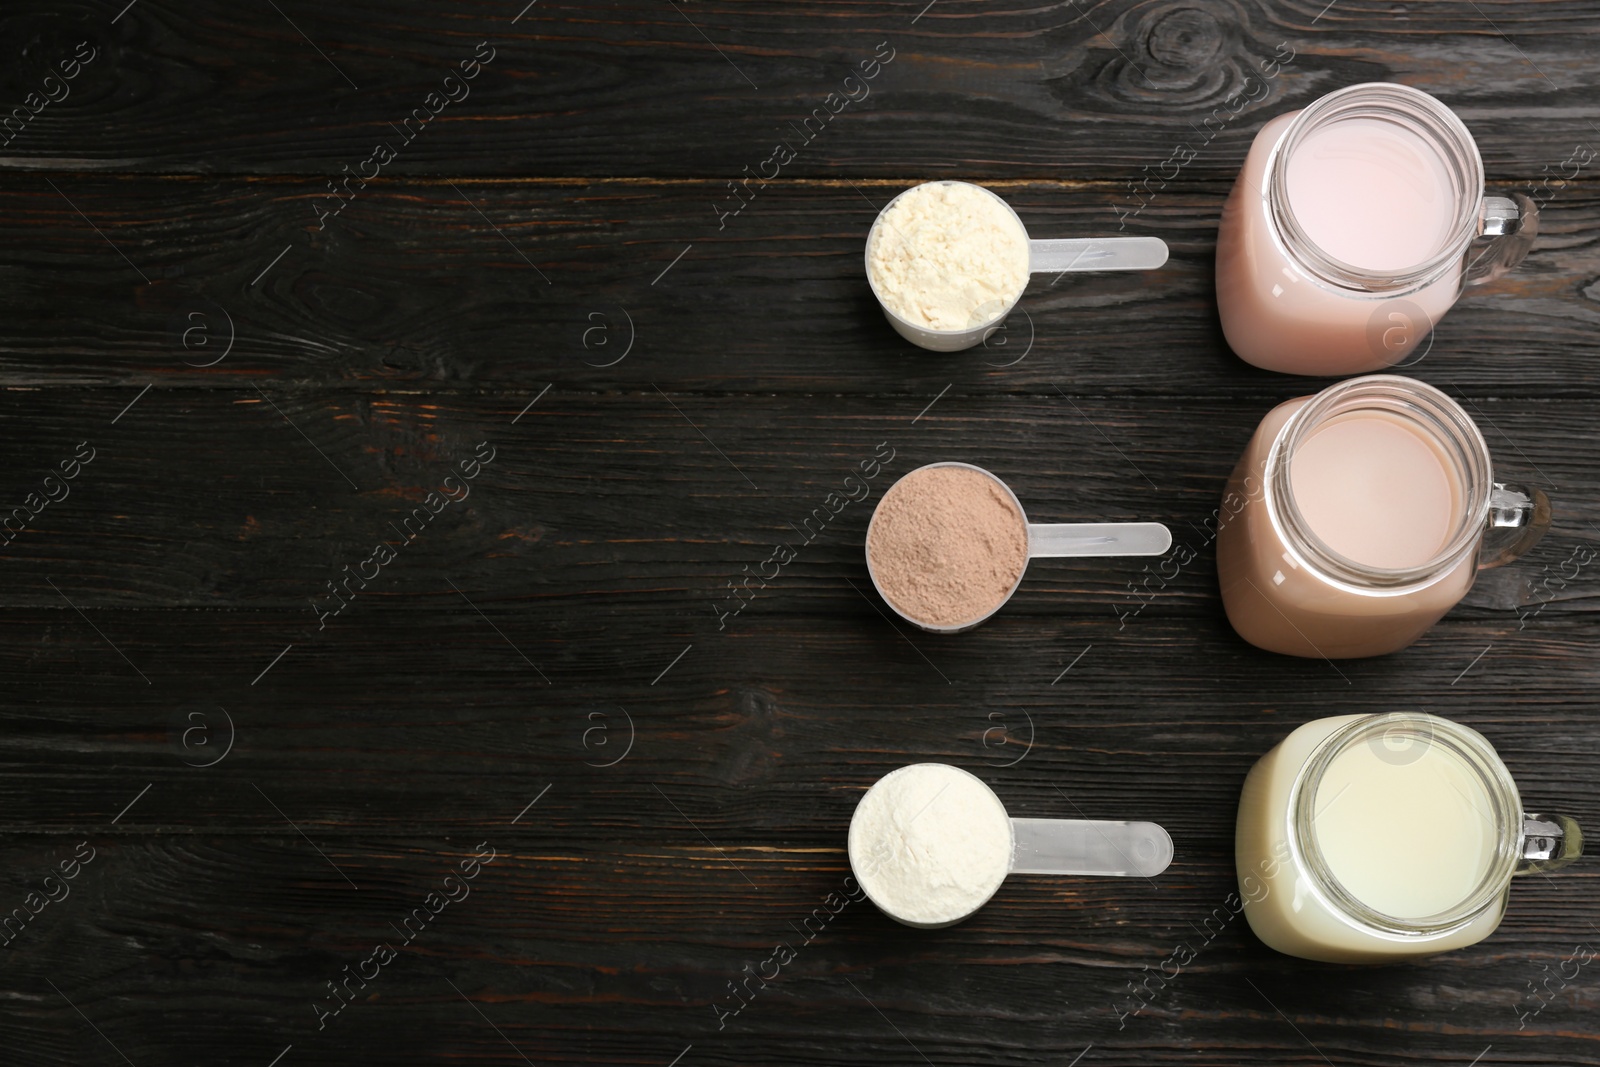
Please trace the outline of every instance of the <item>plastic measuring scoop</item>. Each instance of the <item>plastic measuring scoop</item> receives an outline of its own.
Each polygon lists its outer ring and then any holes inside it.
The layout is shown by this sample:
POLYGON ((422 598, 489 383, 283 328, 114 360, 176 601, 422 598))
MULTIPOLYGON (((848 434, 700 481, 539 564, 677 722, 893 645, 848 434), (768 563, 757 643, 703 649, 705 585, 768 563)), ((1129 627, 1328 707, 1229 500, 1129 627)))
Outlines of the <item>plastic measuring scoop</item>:
MULTIPOLYGON (((1029 274, 1150 270, 1161 267, 1168 259, 1168 245, 1156 237, 1122 237, 1031 240, 1021 219, 1005 200, 982 186, 964 182, 946 181, 926 184, 962 185, 977 189, 1006 208, 1029 247, 1029 274)), ((872 291, 890 324, 901 336, 923 348, 936 351, 959 351, 979 344, 992 334, 1020 299, 1021 293, 1009 302, 996 300, 976 308, 968 325, 958 329, 932 329, 912 323, 890 309, 879 292, 871 269, 871 252, 878 239, 894 239, 892 234, 881 233, 885 216, 896 201, 921 186, 915 186, 897 195, 878 215, 866 240, 866 272, 872 291)))
POLYGON ((879 779, 859 801, 849 831, 848 854, 856 880, 875 905, 896 921, 919 928, 940 928, 962 921, 983 907, 1010 874, 1154 878, 1168 867, 1174 855, 1172 840, 1162 826, 1149 822, 1066 819, 1011 818, 994 790, 968 771, 947 764, 928 763, 904 766, 879 779))
POLYGON ((968 463, 950 461, 924 465, 904 475, 880 499, 869 524, 866 541, 866 558, 869 574, 880 595, 901 618, 926 631, 936 633, 959 633, 976 627, 1002 608, 1020 585, 1029 561, 1038 558, 1162 555, 1171 547, 1172 537, 1167 526, 1156 522, 1085 523, 1030 523, 1018 497, 1001 479, 988 470, 968 463), (984 475, 1003 491, 1014 506, 1020 522, 1026 528, 1027 556, 1010 590, 987 611, 978 617, 947 625, 916 618, 905 611, 885 592, 873 560, 872 533, 884 504, 900 483, 921 471, 942 467, 964 468, 984 475))

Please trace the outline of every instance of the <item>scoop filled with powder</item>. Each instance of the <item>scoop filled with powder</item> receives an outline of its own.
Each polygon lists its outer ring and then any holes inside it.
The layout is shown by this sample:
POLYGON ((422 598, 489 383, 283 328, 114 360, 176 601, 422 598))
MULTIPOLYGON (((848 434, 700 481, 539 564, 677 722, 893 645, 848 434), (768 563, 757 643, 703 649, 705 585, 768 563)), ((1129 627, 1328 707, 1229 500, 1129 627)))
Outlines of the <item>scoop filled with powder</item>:
POLYGON ((860 798, 850 823, 846 848, 853 873, 870 900, 887 915, 911 927, 932 928, 947 926, 971 916, 995 894, 1010 873, 1154 878, 1165 870, 1174 855, 1171 838, 1161 826, 1148 822, 1010 817, 1002 801, 986 783, 967 771, 946 764, 920 763, 898 768, 883 776, 860 798))
POLYGON ((878 504, 868 530, 867 554, 873 580, 892 607, 909 620, 928 628, 953 629, 975 624, 1001 607, 1019 582, 1028 558, 1027 522, 1019 504, 1006 486, 987 472, 964 464, 937 464, 910 472, 893 485, 878 504))
POLYGON ((892 327, 903 337, 929 350, 952 352, 976 346, 994 332, 1021 297, 1031 274, 1155 269, 1167 260, 1168 248, 1158 237, 1032 240, 1017 213, 998 194, 972 183, 944 180, 920 184, 900 193, 880 212, 867 237, 865 264, 869 284, 892 327))
POLYGON ((907 620, 927 631, 953 633, 975 627, 1004 605, 1018 585, 1031 556, 1162 555, 1171 545, 1170 531, 1160 523, 1106 523, 1030 524, 1019 501, 1003 481, 985 469, 964 463, 948 462, 928 465, 907 473, 890 488, 876 506, 866 537, 866 559, 873 582, 890 607, 907 620))

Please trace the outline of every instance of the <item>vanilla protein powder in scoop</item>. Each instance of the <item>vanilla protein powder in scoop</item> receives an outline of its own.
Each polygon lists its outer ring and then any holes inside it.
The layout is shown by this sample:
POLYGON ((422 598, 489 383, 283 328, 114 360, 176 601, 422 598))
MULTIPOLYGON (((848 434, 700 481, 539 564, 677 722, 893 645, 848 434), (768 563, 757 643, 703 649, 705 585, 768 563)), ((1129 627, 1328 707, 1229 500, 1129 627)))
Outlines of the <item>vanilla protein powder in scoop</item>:
POLYGON ((868 251, 868 275, 883 305, 911 324, 930 330, 963 330, 985 325, 1007 311, 1020 295, 1029 278, 1029 251, 1026 231, 1010 209, 992 193, 970 183, 943 181, 919 185, 898 196, 874 225, 868 251))
POLYGON ((870 899, 889 915, 910 925, 937 926, 959 921, 978 909, 995 893, 1010 869, 1013 839, 1010 821, 1002 803, 986 784, 966 771, 945 764, 928 763, 905 766, 881 778, 859 801, 849 828, 848 853, 854 875, 870 899))
POLYGON ((1006 488, 986 472, 963 466, 934 465, 911 471, 890 487, 875 510, 865 542, 873 580, 885 598, 902 615, 925 626, 956 627, 975 622, 997 609, 1012 592, 1027 562, 1028 540, 1026 522, 1006 488))

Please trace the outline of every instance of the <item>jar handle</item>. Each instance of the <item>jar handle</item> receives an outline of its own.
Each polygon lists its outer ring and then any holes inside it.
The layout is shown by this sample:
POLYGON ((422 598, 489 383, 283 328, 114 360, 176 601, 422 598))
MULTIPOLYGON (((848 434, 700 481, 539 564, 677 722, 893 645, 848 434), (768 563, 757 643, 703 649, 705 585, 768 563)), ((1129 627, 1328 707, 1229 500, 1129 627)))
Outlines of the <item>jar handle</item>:
POLYGON ((1544 536, 1551 522, 1551 510, 1548 498, 1540 489, 1496 482, 1491 488, 1487 526, 1480 549, 1478 569, 1482 570, 1500 566, 1523 556, 1544 536))
POLYGON ((1487 240, 1474 243, 1468 254, 1469 258, 1463 278, 1463 287, 1480 285, 1495 280, 1522 262, 1538 233, 1539 211, 1534 201, 1524 193, 1514 193, 1512 197, 1486 196, 1483 200, 1480 218, 1479 235, 1487 240))
POLYGON ((1518 875, 1553 871, 1566 866, 1581 856, 1583 848, 1583 834, 1577 822, 1570 817, 1558 815, 1524 814, 1522 860, 1514 874, 1518 875))

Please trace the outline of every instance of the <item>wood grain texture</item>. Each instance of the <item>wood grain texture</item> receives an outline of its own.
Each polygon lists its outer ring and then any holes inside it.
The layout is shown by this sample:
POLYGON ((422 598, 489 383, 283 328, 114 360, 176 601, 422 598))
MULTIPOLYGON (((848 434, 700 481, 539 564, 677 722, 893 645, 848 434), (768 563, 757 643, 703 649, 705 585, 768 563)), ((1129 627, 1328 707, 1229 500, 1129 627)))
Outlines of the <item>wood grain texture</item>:
POLYGON ((1387 0, 1195 3, 1082 0, 997 9, 972 0, 772 3, 538 0, 478 0, 441 7, 386 3, 245 5, 144 0, 114 23, 121 2, 8 6, 0 31, 17 60, 1 87, 19 105, 82 40, 100 51, 59 104, 48 105, 0 154, 11 169, 59 165, 124 172, 343 174, 387 140, 397 147, 393 173, 737 178, 819 107, 826 117, 784 175, 918 178, 942 175, 1140 179, 1184 143, 1197 150, 1193 173, 1231 179, 1254 133, 1266 119, 1356 81, 1396 80, 1433 92, 1459 111, 1480 141, 1492 178, 1534 178, 1598 135, 1591 120, 1600 99, 1592 5, 1580 0, 1506 0, 1395 5, 1387 0), (395 129, 486 39, 495 58, 409 142, 399 146, 395 129), (886 42, 892 61, 863 87, 844 84, 886 42))
POLYGON ((71 896, 46 908, 10 949, 9 981, 47 993, 12 1000, 7 1037, 15 1056, 104 1062, 112 1050, 48 989, 49 978, 134 1062, 161 1062, 212 1047, 223 1062, 264 1062, 292 1043, 296 1057, 331 1063, 330 1047, 385 1050, 386 1061, 662 1062, 686 1050, 705 1063, 858 1061, 1026 1063, 1085 1050, 1103 1062, 1314 1062, 1467 1062, 1490 1044, 1515 1058, 1593 1063, 1579 1029, 1594 1010, 1591 992, 1574 988, 1519 1031, 1517 1007, 1527 980, 1571 953, 1569 931, 1552 928, 1588 887, 1588 878, 1524 887, 1497 940, 1432 962, 1378 970, 1292 963, 1261 948, 1238 918, 1223 924, 1232 878, 1227 863, 1182 861, 1158 883, 1054 885, 1044 879, 1018 879, 974 921, 930 934, 898 927, 863 903, 849 903, 807 944, 799 924, 845 883, 842 856, 832 851, 584 846, 575 850, 529 846, 500 818, 460 840, 367 841, 358 855, 334 842, 325 850, 361 887, 353 890, 295 836, 103 840, 71 896), (407 945, 396 928, 486 838, 497 857, 407 945), (1182 943, 1201 951, 1140 1015, 1125 1018, 1127 987, 1182 943), (399 955, 319 1030, 317 1006, 335 1003, 326 986, 384 943, 399 955), (796 959, 731 1018, 728 984, 767 959, 778 942, 796 949, 796 959), (116 962, 85 950, 99 941, 148 958, 131 987, 116 962))
MULTIPOLYGON (((0 603, 66 610, 63 594, 80 607, 288 608, 319 630, 313 598, 332 611, 327 582, 354 600, 337 629, 385 604, 412 605, 456 597, 446 579, 477 600, 576 620, 636 610, 718 627, 717 602, 732 602, 728 587, 786 542, 798 555, 767 587, 739 586, 753 600, 740 621, 776 609, 798 615, 854 611, 862 599, 845 581, 867 589, 862 544, 871 509, 893 479, 920 465, 954 458, 983 465, 1007 479, 1036 521, 1163 521, 1192 562, 1159 566, 1143 561, 1040 560, 1008 612, 1105 618, 1156 610, 1209 618, 1217 614, 1211 531, 1230 467, 1271 402, 1247 397, 1230 402, 1072 396, 944 396, 924 415, 932 396, 903 398, 547 392, 520 418, 529 396, 238 391, 75 388, 12 392, 0 409, 0 435, 17 471, 6 483, 9 578, 0 603), (24 502, 83 440, 96 450, 62 499, 30 518, 24 502), (380 542, 397 554, 366 586, 341 584, 380 542), (495 456, 465 483, 459 468, 486 441, 495 456), (430 516, 424 499, 453 487, 467 496, 430 516), (846 503, 852 474, 867 495, 846 503), (863 483, 860 464, 888 460, 863 483)), ((1560 567, 1578 547, 1600 542, 1595 445, 1584 438, 1592 400, 1467 399, 1495 451, 1500 478, 1542 486, 1555 500, 1554 531, 1527 561, 1487 574, 1461 612, 1509 624, 1593 608, 1593 566, 1560 567)))
MULTIPOLYGON (((764 191, 719 229, 717 208, 732 196, 721 183, 386 181, 368 188, 320 231, 311 204, 331 202, 320 182, 117 179, 12 175, 0 182, 0 239, 10 247, 0 297, 6 355, 0 382, 16 386, 99 384, 195 389, 335 386, 422 393, 558 389, 599 393, 664 388, 712 393, 897 396, 917 410, 936 394, 1140 395, 1277 402, 1317 383, 1253 369, 1227 352, 1215 310, 1213 258, 1225 183, 1192 183, 1158 195, 1125 231, 1161 237, 1173 251, 1167 267, 1143 274, 1035 277, 1004 332, 977 351, 943 355, 915 348, 887 327, 865 282, 861 250, 877 208, 906 186, 900 181, 797 181, 764 191)), ((1600 185, 1582 180, 1549 191, 1535 248, 1517 272, 1465 294, 1406 372, 1439 385, 1480 395, 1561 398, 1600 396, 1593 340, 1600 318, 1596 239, 1600 185)), ((1108 183, 997 183, 1038 237, 1116 234, 1119 191, 1108 183)))
POLYGON ((1563 0, 1442 3, 1078 1, 1017 8, 969 3, 488 2, 222 5, 26 2, 0 10, 0 105, 20 104, 82 40, 96 49, 67 94, 0 137, 0 521, 35 494, 25 528, 0 542, 0 919, 0 1064, 233 1064, 990 1065, 1600 1064, 1596 971, 1530 994, 1600 935, 1593 863, 1518 882, 1493 938, 1432 960, 1379 969, 1315 965, 1270 953, 1230 911, 1233 809, 1247 768, 1296 724, 1331 713, 1423 708, 1483 730, 1536 806, 1600 825, 1595 644, 1600 536, 1595 346, 1600 180, 1552 180, 1575 145, 1600 143, 1595 3, 1563 0), (1465 296, 1410 373, 1458 396, 1490 440, 1498 477, 1541 486, 1555 500, 1555 528, 1525 561, 1483 574, 1465 603, 1404 654, 1336 664, 1279 658, 1245 646, 1221 616, 1208 523, 1233 460, 1268 408, 1327 383, 1255 372, 1226 351, 1214 311, 1212 264, 1218 210, 1250 139, 1266 119, 1352 81, 1398 79, 1441 95, 1479 137, 1491 186, 1543 200, 1539 240, 1518 272, 1465 296), (845 888, 844 832, 857 797, 882 773, 922 758, 978 772, 1017 815, 1152 818, 1174 834, 1176 863, 1155 881, 1016 878, 972 921, 944 931, 910 931, 856 901, 813 931, 827 895, 845 888), (862 279, 861 245, 876 208, 914 179, 983 178, 1014 203, 1036 237, 1138 232, 1167 240, 1173 260, 1150 275, 1035 280, 1001 340, 949 357, 913 349, 888 330, 862 279), (1163 520, 1192 562, 1040 560, 1006 611, 973 633, 942 640, 890 623, 868 580, 860 548, 872 504, 899 473, 946 458, 1002 473, 1037 520, 1163 520), (886 40, 895 58, 735 216, 729 187, 886 40), (329 192, 486 40, 496 50, 470 86, 353 196, 329 192), (424 522, 414 510, 485 441, 494 451, 464 497, 424 522), (408 942, 401 924, 484 846, 496 856, 408 942), (729 589, 782 539, 799 555, 736 613, 729 589), (1183 944, 1198 954, 1134 1016, 1130 990, 1183 944), (736 1015, 732 991, 781 942, 799 951, 736 1015), (341 1010, 329 989, 383 943, 397 953, 341 1010), (1129 186, 1201 136, 1197 157, 1138 206, 1129 186), (847 474, 888 451, 866 497, 825 515, 847 474), (1293 50, 1261 101, 1227 111, 1282 44, 1293 50), (382 541, 396 552, 377 577, 330 594, 382 541), (59 865, 81 847, 95 856, 62 884, 59 865), (94 450, 61 494, 61 464, 94 450))

